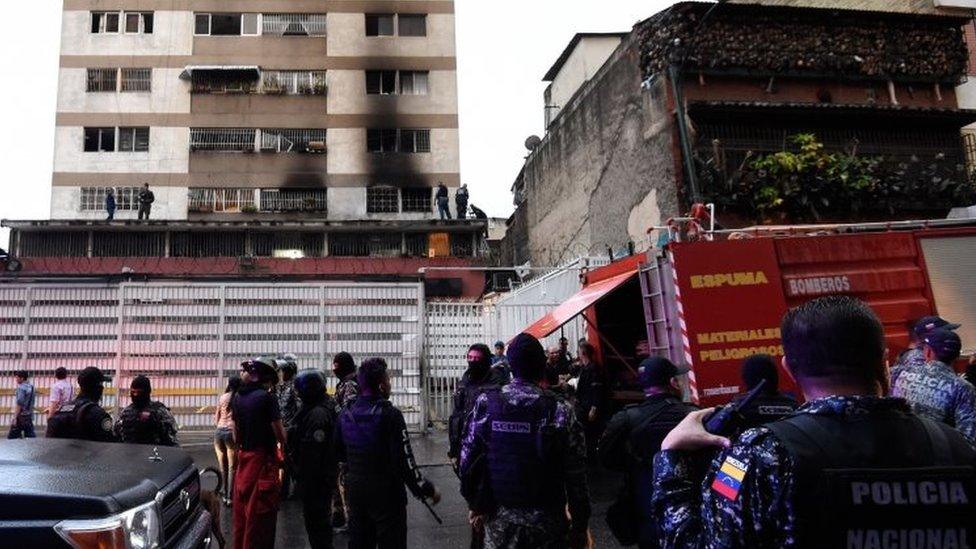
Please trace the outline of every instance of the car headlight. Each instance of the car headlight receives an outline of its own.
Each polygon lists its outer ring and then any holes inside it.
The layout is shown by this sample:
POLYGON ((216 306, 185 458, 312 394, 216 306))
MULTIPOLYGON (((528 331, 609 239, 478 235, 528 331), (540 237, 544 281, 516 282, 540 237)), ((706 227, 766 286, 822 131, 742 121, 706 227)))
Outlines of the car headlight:
POLYGON ((56 524, 55 531, 76 549, 153 549, 161 546, 161 522, 156 503, 152 502, 104 519, 82 520, 67 520, 56 524))

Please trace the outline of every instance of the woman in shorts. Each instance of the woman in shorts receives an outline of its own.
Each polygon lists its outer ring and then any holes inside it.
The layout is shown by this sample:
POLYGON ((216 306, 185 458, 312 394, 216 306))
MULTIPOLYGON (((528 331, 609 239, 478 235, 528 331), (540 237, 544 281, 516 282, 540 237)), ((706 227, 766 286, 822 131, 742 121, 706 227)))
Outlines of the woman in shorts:
POLYGON ((237 448, 234 438, 234 421, 231 409, 231 403, 241 384, 241 378, 235 375, 229 378, 225 393, 221 395, 214 417, 216 428, 214 439, 214 446, 222 478, 223 492, 224 496, 223 503, 229 507, 231 503, 232 486, 236 463, 236 452, 237 448))

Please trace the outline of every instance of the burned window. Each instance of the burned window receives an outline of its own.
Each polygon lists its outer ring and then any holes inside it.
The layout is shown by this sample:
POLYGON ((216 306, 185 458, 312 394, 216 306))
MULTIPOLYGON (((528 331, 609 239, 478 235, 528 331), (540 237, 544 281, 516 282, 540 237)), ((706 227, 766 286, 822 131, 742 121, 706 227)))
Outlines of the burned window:
POLYGON ((403 95, 428 95, 428 90, 429 72, 425 71, 400 71, 399 76, 399 93, 403 95))
POLYGON ((206 13, 198 13, 195 17, 195 34, 200 35, 223 36, 240 36, 243 32, 243 14, 237 13, 224 14, 206 13))
POLYGON ((404 37, 423 37, 427 35, 427 16, 424 14, 400 14, 398 17, 398 35, 404 37))
POLYGON ((400 147, 399 151, 403 153, 429 153, 431 149, 430 146, 430 130, 426 129, 404 129, 400 131, 400 147))
POLYGON ((118 152, 148 152, 149 148, 149 143, 150 129, 147 127, 123 127, 119 129, 119 143, 118 152))
POLYGON ((125 68, 121 70, 121 92, 147 92, 151 91, 151 82, 152 70, 148 68, 125 68))
POLYGON ((117 91, 117 81, 118 69, 114 68, 101 68, 97 69, 87 69, 86 92, 113 92, 117 91))
POLYGON ((373 153, 388 153, 397 152, 398 138, 398 130, 394 129, 367 129, 367 151, 373 153))
POLYGON ((374 37, 381 36, 394 36, 394 14, 365 14, 366 28, 366 36, 374 37))
POLYGON ((261 189, 260 194, 260 210, 270 212, 327 212, 327 189, 261 189))
POLYGON ((428 257, 429 253, 429 238, 427 233, 408 233, 404 235, 406 255, 412 257, 428 257))
POLYGON ((91 33, 96 34, 119 33, 120 25, 121 12, 115 11, 111 12, 97 11, 91 12, 91 33))
POLYGON ((398 189, 391 187, 369 187, 367 190, 367 213, 399 213, 399 194, 398 189))
POLYGON ((403 212, 418 213, 430 213, 432 210, 432 189, 424 187, 420 188, 405 188, 401 190, 402 202, 402 208, 403 212))
POLYGON ((84 130, 84 152, 115 152, 115 137, 116 129, 113 127, 86 127, 84 130))
POLYGON ((370 70, 366 72, 366 84, 367 94, 372 95, 391 95, 396 93, 397 87, 397 71, 381 70, 370 70))

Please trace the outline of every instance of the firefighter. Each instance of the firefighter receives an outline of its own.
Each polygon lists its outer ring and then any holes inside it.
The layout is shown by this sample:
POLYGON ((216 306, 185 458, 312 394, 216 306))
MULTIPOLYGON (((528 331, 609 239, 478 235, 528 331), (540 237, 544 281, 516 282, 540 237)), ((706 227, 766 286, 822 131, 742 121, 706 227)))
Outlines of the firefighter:
POLYGON ((507 354, 515 379, 504 387, 485 392, 478 397, 466 428, 461 450, 460 474, 462 494, 468 502, 471 527, 485 532, 485 548, 524 547, 583 547, 587 544, 589 518, 591 513, 586 478, 586 446, 581 424, 577 420, 572 406, 551 392, 540 387, 545 373, 546 355, 540 342, 530 334, 520 334, 510 343, 507 354))
POLYGON ((107 442, 117 442, 113 429, 113 422, 111 416, 99 405, 104 389, 103 383, 109 379, 96 367, 86 367, 78 374, 78 384, 81 392, 77 398, 62 405, 48 421, 46 432, 46 438, 63 438, 107 442))
MULTIPOLYGON (((743 363, 741 375, 747 392, 751 392, 761 381, 765 380, 766 384, 761 394, 747 406, 740 410, 742 417, 741 427, 742 431, 779 420, 790 415, 798 406, 797 400, 779 391, 779 377, 777 367, 773 357, 763 354, 747 357, 743 363)), ((732 401, 734 405, 746 395, 741 395, 732 401)))
POLYGON ((891 374, 892 396, 905 398, 918 415, 953 426, 976 445, 976 390, 971 384, 957 376, 950 365, 959 357, 962 345, 960 337, 954 332, 944 328, 937 328, 926 333, 922 338, 924 363, 894 367, 891 374))
POLYGON ((269 391, 277 383, 278 378, 273 359, 259 358, 242 363, 241 376, 243 383, 232 403, 232 411, 234 419, 234 436, 239 448, 236 474, 233 489, 233 517, 234 549, 274 548, 276 523, 281 485, 279 476, 286 437, 277 400, 269 391))
POLYGON ((130 386, 130 393, 131 404, 122 411, 115 427, 115 434, 124 443, 170 446, 177 446, 177 424, 173 415, 167 407, 160 402, 151 400, 151 383, 148 377, 139 375, 134 378, 130 386))
POLYGON ((734 442, 706 431, 703 422, 713 409, 691 413, 665 439, 655 461, 653 510, 666 547, 784 547, 961 546, 972 538, 972 518, 976 512, 976 495, 973 491, 976 451, 955 429, 915 416, 904 399, 884 398, 888 383, 883 325, 864 303, 846 295, 815 299, 785 314, 781 331, 785 352, 784 365, 796 380, 808 403, 787 419, 747 431, 734 442), (702 478, 694 465, 702 450, 721 449, 702 478))
POLYGON ((659 548, 657 528, 651 518, 651 481, 653 474, 652 459, 660 449, 662 440, 683 418, 698 408, 681 400, 681 390, 677 377, 687 373, 688 369, 679 368, 666 358, 653 357, 643 360, 638 369, 638 381, 645 397, 642 403, 629 405, 612 417, 599 443, 599 454, 602 464, 609 469, 625 472, 624 485, 617 500, 608 512, 608 524, 616 516, 620 522, 611 528, 622 543, 636 542, 641 549, 659 548))
POLYGON ((322 373, 317 371, 306 371, 295 377, 294 386, 302 404, 288 432, 288 446, 303 510, 306 531, 312 549, 331 549, 333 545, 330 506, 335 489, 337 472, 334 448, 334 429, 336 421, 336 402, 327 394, 325 379, 322 373))
POLYGON ((917 320, 910 330, 911 342, 909 349, 905 350, 898 358, 896 366, 913 366, 925 364, 923 338, 930 331, 938 328, 954 331, 961 327, 961 324, 952 323, 938 316, 926 316, 917 320))
POLYGON ((372 358, 363 362, 358 371, 359 397, 340 413, 335 439, 338 460, 347 464, 346 491, 349 508, 349 547, 355 549, 379 547, 385 549, 406 548, 406 487, 418 498, 431 500, 436 504, 440 499, 440 495, 431 483, 422 476, 415 462, 403 415, 389 400, 391 384, 385 361, 380 358, 372 358))

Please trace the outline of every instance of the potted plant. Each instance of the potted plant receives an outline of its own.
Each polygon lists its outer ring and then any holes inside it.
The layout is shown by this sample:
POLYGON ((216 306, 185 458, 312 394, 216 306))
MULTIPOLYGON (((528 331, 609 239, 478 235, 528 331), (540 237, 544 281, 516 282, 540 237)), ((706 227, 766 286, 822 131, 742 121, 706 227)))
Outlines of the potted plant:
POLYGON ((241 207, 241 212, 247 214, 254 214, 258 211, 256 206, 252 204, 247 204, 241 207))

